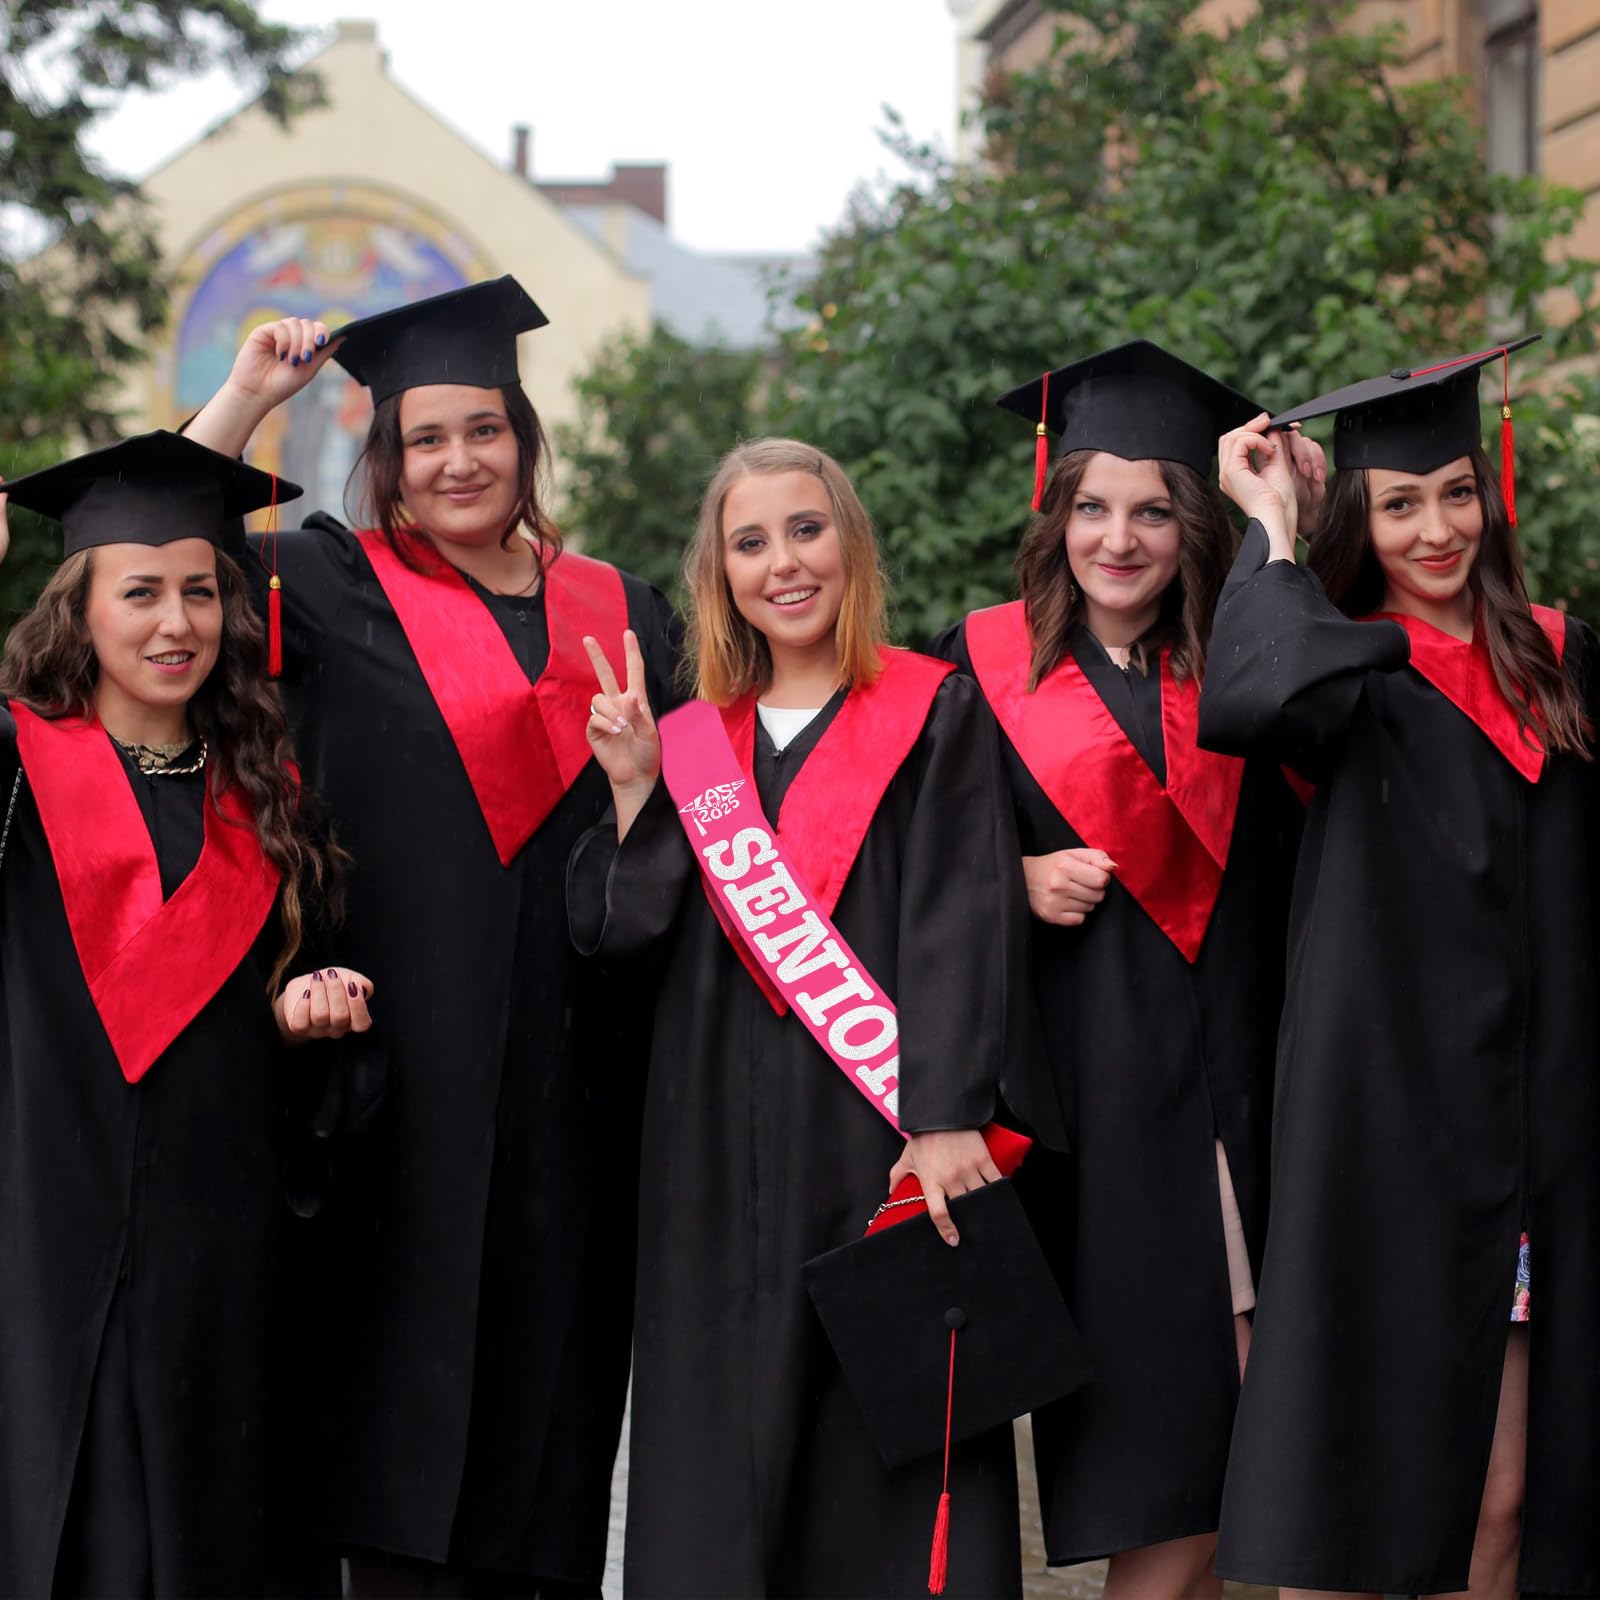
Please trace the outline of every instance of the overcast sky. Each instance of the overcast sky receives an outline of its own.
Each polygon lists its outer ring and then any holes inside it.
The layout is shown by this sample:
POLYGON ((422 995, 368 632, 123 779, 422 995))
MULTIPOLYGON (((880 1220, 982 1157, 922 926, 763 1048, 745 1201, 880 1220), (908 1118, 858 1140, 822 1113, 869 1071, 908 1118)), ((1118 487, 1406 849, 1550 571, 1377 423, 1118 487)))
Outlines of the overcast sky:
MULTIPOLYGON (((600 177, 616 161, 668 161, 670 221, 677 236, 693 247, 721 250, 801 250, 839 216, 857 182, 901 170, 877 138, 886 103, 902 113, 911 133, 951 148, 955 123, 955 25, 945 0, 489 0, 340 0, 261 0, 258 9, 271 20, 324 28, 335 14, 376 20, 393 77, 498 161, 509 158, 512 123, 532 125, 534 175, 549 178, 600 177)), ((119 172, 140 178, 241 103, 240 88, 222 74, 126 102, 94 126, 93 148, 119 172)))

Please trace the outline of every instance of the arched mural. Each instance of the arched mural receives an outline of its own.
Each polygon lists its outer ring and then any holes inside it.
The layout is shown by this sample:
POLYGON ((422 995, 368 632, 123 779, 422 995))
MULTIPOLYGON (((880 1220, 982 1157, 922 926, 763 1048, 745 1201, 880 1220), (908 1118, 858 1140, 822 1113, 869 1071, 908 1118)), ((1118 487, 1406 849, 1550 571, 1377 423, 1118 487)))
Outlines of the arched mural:
MULTIPOLYGON (((193 251, 180 276, 194 287, 177 318, 165 385, 169 421, 193 414, 225 380, 237 348, 251 327, 284 316, 319 318, 333 327, 393 306, 437 294, 490 275, 475 251, 440 220, 395 196, 331 187, 275 197, 240 210, 193 251)), ((365 390, 332 365, 290 403, 267 418, 248 451, 252 463, 303 484, 307 496, 294 510, 324 508, 337 513, 371 413, 365 390)))

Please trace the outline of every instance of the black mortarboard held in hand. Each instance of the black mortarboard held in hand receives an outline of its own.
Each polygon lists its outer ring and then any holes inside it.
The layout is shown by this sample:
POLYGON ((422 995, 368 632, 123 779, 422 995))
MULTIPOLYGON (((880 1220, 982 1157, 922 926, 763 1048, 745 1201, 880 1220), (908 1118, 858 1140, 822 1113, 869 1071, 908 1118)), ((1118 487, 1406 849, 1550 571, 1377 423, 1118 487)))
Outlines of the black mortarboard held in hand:
MULTIPOLYGON (((107 544, 134 543, 156 546, 195 537, 221 544, 225 522, 268 507, 274 539, 276 506, 303 494, 301 487, 212 450, 178 434, 162 430, 143 434, 18 478, 3 487, 14 503, 60 521, 64 528, 64 555, 107 544)), ((269 676, 281 672, 281 598, 274 551, 269 592, 269 676)))
POLYGON ((374 405, 407 389, 424 385, 456 384, 497 389, 519 381, 516 346, 517 334, 545 326, 549 320, 513 276, 508 275, 410 303, 349 323, 336 331, 341 344, 334 358, 356 379, 370 390, 374 405))
POLYGON ((1033 510, 1040 508, 1049 460, 1049 432, 1058 434, 1058 455, 1084 449, 1108 452, 1129 460, 1165 460, 1181 463, 1204 475, 1208 471, 1220 436, 1260 413, 1264 408, 1150 341, 1137 339, 1052 371, 1001 396, 996 404, 1035 422, 1036 444, 1033 510))
POLYGON ((887 1466, 896 1466, 944 1450, 945 1485, 936 1516, 930 1592, 942 1593, 949 1518, 949 1447, 1076 1390, 1088 1376, 1088 1362, 1066 1306, 1012 1182, 1002 1180, 957 1197, 949 1205, 961 1241, 954 1249, 943 1241, 922 1207, 880 1213, 868 1235, 807 1261, 802 1269, 805 1284, 873 1441, 887 1466))
POLYGON ((1279 428, 1335 412, 1334 465, 1341 469, 1379 468, 1427 474, 1479 447, 1482 441, 1478 380, 1481 368, 1499 358, 1503 363, 1503 395, 1501 413, 1501 479, 1504 504, 1511 524, 1516 525, 1514 478, 1514 436, 1509 391, 1508 355, 1542 336, 1534 334, 1501 346, 1416 369, 1398 368, 1381 377, 1366 380, 1335 390, 1272 418, 1271 427, 1279 428))

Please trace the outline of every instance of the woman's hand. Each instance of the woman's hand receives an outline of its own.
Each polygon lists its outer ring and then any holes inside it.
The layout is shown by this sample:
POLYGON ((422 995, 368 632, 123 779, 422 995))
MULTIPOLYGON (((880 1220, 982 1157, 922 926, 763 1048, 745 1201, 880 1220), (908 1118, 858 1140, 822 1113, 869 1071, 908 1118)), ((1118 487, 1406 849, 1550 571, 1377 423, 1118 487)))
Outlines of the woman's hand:
POLYGON ((623 633, 626 688, 621 688, 602 647, 592 635, 582 639, 595 671, 600 692, 592 699, 586 735, 596 758, 610 781, 617 818, 618 840, 622 840, 656 785, 661 767, 660 741, 648 700, 645 670, 637 636, 631 628, 623 633))
POLYGON ((260 325, 249 333, 223 386, 185 429, 186 437, 227 455, 240 455, 259 424, 268 413, 305 387, 343 343, 322 322, 292 317, 260 325))
POLYGON ((374 988, 370 979, 350 969, 327 968, 289 980, 273 1004, 273 1012, 281 1037, 292 1046, 314 1039, 337 1038, 349 1032, 365 1032, 373 1025, 367 1002, 374 988))
MULTIPOLYGON (((0 492, 0 562, 3 562, 9 550, 10 533, 6 507, 8 498, 5 493, 0 492)), ((5 482, 0 477, 0 486, 5 482)))
POLYGON ((1301 435, 1298 424, 1294 424, 1291 430, 1278 436, 1288 441, 1297 506, 1297 529, 1310 530, 1316 522, 1326 493, 1326 458, 1322 445, 1301 435))
POLYGON ((1298 501, 1295 470, 1291 463, 1292 446, 1283 432, 1268 433, 1268 414, 1263 412, 1250 422, 1224 436, 1219 442, 1219 483, 1224 493, 1250 517, 1260 522, 1267 533, 1273 559, 1294 559, 1294 541, 1298 524, 1298 501))
POLYGON ((948 1200, 1002 1178, 980 1132, 975 1129, 930 1132, 909 1137, 905 1151, 889 1173, 890 1193, 908 1174, 915 1173, 919 1178, 933 1224, 948 1244, 957 1246, 960 1237, 948 1211, 948 1200))
POLYGON ((1066 927, 1079 926, 1103 899, 1117 864, 1102 850, 1081 847, 1062 850, 1039 856, 1023 856, 1023 863, 1029 904, 1034 916, 1045 922, 1066 927))

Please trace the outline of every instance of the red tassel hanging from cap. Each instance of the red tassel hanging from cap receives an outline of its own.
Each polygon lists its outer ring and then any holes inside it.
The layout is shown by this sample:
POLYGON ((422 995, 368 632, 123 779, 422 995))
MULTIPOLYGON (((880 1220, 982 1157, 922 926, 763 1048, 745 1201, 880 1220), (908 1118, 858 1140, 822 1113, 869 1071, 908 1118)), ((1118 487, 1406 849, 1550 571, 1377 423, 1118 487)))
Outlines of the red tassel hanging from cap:
POLYGON ((1041 407, 1041 417, 1036 427, 1036 444, 1034 486, 1032 500, 1032 509, 1037 513, 1040 509, 1047 476, 1049 457, 1049 443, 1046 421, 1048 413, 1048 391, 1049 375, 1047 371, 1043 379, 1043 393, 1041 407))
POLYGON ((931 1549, 928 1588, 931 1595, 943 1595, 947 1582, 950 1504, 950 1495, 948 1486, 956 1342, 960 1313, 947 1313, 947 1321, 951 1322, 943 1485, 938 1505, 931 1549))
POLYGON ((271 498, 267 511, 267 522, 262 545, 262 564, 270 574, 268 590, 268 650, 267 671, 269 679, 277 679, 282 673, 282 634, 281 611, 282 583, 278 574, 277 525, 277 479, 275 473, 271 478, 271 498), (271 561, 269 567, 265 554, 269 541, 271 548, 271 561))
POLYGON ((1512 410, 1509 400, 1509 353, 1503 359, 1503 395, 1501 433, 1501 485, 1503 499, 1509 522, 1513 528, 1517 526, 1515 503, 1514 432, 1512 410))
POLYGON ((269 580, 268 605, 268 660, 267 669, 269 678, 277 679, 282 673, 281 580, 275 572, 269 580))

